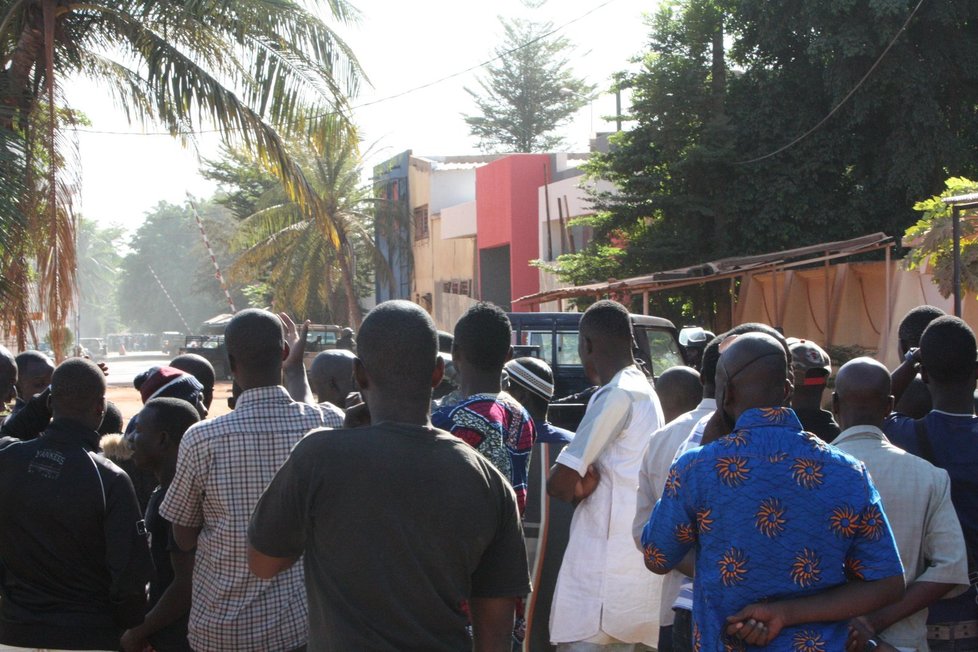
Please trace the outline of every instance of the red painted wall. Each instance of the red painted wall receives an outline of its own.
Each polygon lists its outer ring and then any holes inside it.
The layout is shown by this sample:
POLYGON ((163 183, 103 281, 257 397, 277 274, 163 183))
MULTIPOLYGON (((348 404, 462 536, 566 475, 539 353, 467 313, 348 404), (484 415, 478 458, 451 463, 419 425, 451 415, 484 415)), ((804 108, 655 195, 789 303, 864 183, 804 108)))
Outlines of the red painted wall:
MULTIPOLYGON (((538 188, 544 184, 545 165, 550 167, 550 156, 541 154, 514 154, 476 169, 477 245, 480 250, 510 244, 511 300, 539 291, 539 271, 528 263, 539 256, 538 188)), ((514 310, 528 310, 527 306, 514 306, 514 310)))

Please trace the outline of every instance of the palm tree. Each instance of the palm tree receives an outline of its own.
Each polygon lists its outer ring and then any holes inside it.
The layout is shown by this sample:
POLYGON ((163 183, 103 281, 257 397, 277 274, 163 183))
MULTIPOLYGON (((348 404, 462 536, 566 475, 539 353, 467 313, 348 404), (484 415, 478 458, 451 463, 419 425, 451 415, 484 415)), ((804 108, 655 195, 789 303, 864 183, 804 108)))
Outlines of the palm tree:
POLYGON ((265 207, 243 220, 237 243, 242 250, 230 269, 232 278, 244 282, 255 280, 256 272, 260 272, 273 291, 276 308, 308 319, 326 313, 335 321, 341 319, 357 328, 363 318, 359 303, 365 269, 370 268, 384 280, 390 273, 385 261, 372 242, 370 206, 374 204, 370 189, 362 184, 359 144, 356 136, 337 120, 320 149, 298 145, 291 153, 318 194, 317 211, 311 215, 276 188, 261 202, 265 207), (358 287, 358 268, 361 273, 358 287))
MULTIPOLYGON (((319 212, 318 197, 286 150, 279 133, 304 137, 322 146, 322 119, 348 113, 347 97, 355 93, 362 73, 350 49, 317 13, 346 24, 359 17, 345 0, 5 0, 0 2, 0 163, 3 173, 19 172, 20 194, 0 185, 0 226, 12 225, 16 242, 6 242, 0 254, 0 276, 8 277, 7 270, 33 257, 39 290, 46 299, 49 322, 58 324, 68 314, 75 281, 74 225, 69 198, 73 188, 63 175, 59 151, 58 80, 71 75, 87 77, 110 93, 132 122, 161 123, 175 136, 186 137, 203 123, 211 122, 227 142, 243 145, 280 179, 288 196, 307 216, 319 212), (30 156, 42 143, 45 156, 30 156), (46 237, 33 237, 39 227, 46 237)), ((0 287, 9 294, 13 282, 0 287)))

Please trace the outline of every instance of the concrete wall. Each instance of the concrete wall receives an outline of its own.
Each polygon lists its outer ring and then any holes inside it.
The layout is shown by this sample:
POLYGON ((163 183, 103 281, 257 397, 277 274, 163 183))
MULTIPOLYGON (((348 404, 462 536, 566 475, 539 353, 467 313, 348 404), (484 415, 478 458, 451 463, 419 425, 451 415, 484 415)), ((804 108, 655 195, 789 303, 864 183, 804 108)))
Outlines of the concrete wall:
MULTIPOLYGON (((510 246, 510 299, 537 292, 539 288, 539 277, 536 268, 530 266, 529 261, 539 257, 539 230, 537 212, 537 192, 545 180, 545 171, 551 164, 549 155, 517 154, 497 160, 478 169, 476 175, 476 186, 478 245, 480 252, 506 245, 510 246)), ((515 310, 527 310, 525 306, 516 306, 515 310)))

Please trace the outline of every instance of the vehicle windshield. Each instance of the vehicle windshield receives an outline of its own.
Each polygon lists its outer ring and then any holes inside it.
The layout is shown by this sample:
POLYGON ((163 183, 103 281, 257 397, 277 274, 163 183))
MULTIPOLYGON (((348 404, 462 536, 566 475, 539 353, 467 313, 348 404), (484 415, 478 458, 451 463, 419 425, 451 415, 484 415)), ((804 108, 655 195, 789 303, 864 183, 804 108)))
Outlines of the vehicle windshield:
POLYGON ((658 330, 643 328, 637 328, 638 333, 644 332, 647 341, 650 354, 653 373, 657 376, 667 369, 684 364, 684 360, 674 337, 669 331, 658 330))

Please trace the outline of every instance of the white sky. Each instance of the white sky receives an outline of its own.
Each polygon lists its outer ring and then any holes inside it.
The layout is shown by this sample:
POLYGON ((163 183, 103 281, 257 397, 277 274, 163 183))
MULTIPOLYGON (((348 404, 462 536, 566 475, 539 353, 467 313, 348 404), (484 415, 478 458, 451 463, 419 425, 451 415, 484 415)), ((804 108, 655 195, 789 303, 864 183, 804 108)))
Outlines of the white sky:
MULTIPOLYGON (((539 9, 529 10, 518 0, 479 2, 472 0, 425 0, 419 4, 387 0, 351 0, 364 16, 359 27, 340 31, 359 59, 372 85, 365 85, 353 106, 383 98, 460 71, 489 59, 502 34, 496 16, 520 16, 560 25, 598 7, 593 13, 560 31, 575 45, 571 57, 574 71, 602 89, 608 88, 612 72, 633 67, 628 60, 644 51, 648 32, 641 15, 654 10, 657 0, 612 0, 606 4, 595 0, 550 0, 539 9)), ((64 88, 68 104, 86 113, 93 123, 90 129, 124 134, 82 133, 78 136, 82 167, 81 213, 104 224, 120 224, 132 231, 143 221, 144 213, 161 200, 180 204, 188 191, 198 196, 210 195, 215 185, 199 176, 197 152, 166 136, 143 136, 139 125, 129 126, 123 113, 115 109, 103 91, 87 82, 71 81, 64 88)), ((414 93, 355 110, 354 117, 370 150, 366 167, 411 148, 416 154, 449 155, 472 153, 478 150, 460 114, 475 110, 464 86, 475 87, 477 70, 414 93)), ((585 151, 592 131, 613 131, 615 122, 600 119, 615 113, 614 95, 604 94, 580 112, 564 132, 572 151, 585 151)), ((197 138, 201 156, 217 156, 219 136, 204 133, 197 138)))

